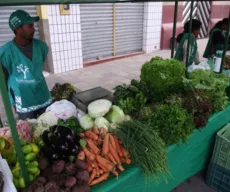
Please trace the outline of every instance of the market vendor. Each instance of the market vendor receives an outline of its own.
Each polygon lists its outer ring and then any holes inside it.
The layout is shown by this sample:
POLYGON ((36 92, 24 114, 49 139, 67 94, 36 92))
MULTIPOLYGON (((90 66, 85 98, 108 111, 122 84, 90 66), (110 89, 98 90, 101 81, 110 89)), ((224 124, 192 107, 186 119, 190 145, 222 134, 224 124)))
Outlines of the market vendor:
MULTIPOLYGON (((199 35, 202 24, 199 20, 195 19, 192 19, 192 25, 190 39, 190 47, 188 61, 188 65, 190 65, 194 62, 195 64, 199 64, 200 62, 198 50, 197 41, 198 35, 199 35)), ((187 21, 184 26, 184 30, 183 33, 179 34, 177 37, 177 41, 179 44, 177 48, 176 53, 174 58, 180 61, 185 64, 186 64, 187 49, 189 33, 189 25, 190 21, 187 21)))
MULTIPOLYGON (((224 18, 224 19, 216 23, 216 24, 211 30, 209 35, 209 39, 205 50, 203 56, 205 58, 210 58, 214 55, 215 55, 217 50, 223 50, 224 44, 225 42, 225 38, 227 30, 228 24, 228 18, 224 18)), ((230 50, 230 38, 228 41, 228 50, 230 50)))
POLYGON ((0 61, 2 65, 5 77, 7 83, 8 93, 11 103, 14 107, 18 115, 19 119, 35 118, 42 113, 43 113, 48 105, 51 104, 52 99, 43 74, 43 66, 48 53, 48 48, 47 44, 41 41, 34 38, 35 29, 34 28, 34 22, 38 21, 40 17, 32 17, 26 12, 21 10, 17 10, 10 15, 9 21, 9 25, 12 31, 15 35, 15 38, 1 47, 0 50, 0 61))

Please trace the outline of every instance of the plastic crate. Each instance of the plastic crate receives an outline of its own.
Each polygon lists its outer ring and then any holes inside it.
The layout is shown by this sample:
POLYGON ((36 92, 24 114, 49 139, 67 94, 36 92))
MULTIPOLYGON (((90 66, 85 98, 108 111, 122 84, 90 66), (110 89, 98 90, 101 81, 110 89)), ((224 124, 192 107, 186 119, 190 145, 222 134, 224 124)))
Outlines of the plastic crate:
POLYGON ((209 166, 207 174, 207 184, 218 192, 230 192, 230 124, 227 124, 225 127, 220 130, 217 134, 215 145, 212 157, 209 166))

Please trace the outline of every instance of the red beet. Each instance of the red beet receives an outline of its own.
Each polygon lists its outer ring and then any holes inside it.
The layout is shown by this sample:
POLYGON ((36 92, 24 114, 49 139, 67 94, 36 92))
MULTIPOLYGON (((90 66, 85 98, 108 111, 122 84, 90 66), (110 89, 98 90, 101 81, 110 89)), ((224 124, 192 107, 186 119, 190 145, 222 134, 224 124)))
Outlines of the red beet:
POLYGON ((83 170, 87 170, 87 165, 84 161, 76 159, 78 160, 75 161, 75 165, 78 169, 83 170))
POLYGON ((65 182, 65 186, 69 188, 71 188, 76 185, 76 181, 77 181, 75 177, 68 177, 65 182))
POLYGON ((89 173, 85 170, 81 170, 83 171, 79 171, 76 175, 76 178, 80 180, 87 181, 89 180, 89 173))
POLYGON ((54 162, 52 166, 52 172, 54 173, 58 173, 59 174, 63 171, 65 166, 65 162, 63 160, 59 160, 59 161, 54 162))

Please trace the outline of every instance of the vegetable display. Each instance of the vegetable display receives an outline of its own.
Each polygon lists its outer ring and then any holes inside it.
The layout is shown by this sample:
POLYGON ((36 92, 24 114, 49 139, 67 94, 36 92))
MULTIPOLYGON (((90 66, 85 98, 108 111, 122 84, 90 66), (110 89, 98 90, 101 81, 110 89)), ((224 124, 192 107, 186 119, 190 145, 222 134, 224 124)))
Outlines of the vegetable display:
POLYGON ((103 128, 98 129, 95 125, 92 130, 87 131, 81 135, 82 139, 81 138, 80 143, 82 150, 78 155, 81 160, 85 160, 87 163, 87 169, 90 174, 89 185, 95 185, 105 180, 109 177, 110 173, 118 177, 118 170, 122 172, 125 170, 122 164, 131 164, 131 158, 130 154, 122 145, 120 140, 114 135, 108 132, 103 128))

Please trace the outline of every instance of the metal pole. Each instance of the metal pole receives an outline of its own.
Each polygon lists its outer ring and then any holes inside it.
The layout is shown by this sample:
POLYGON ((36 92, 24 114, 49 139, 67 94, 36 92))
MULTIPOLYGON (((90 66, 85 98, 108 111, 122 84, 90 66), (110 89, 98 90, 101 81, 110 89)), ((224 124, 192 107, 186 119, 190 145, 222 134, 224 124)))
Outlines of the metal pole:
POLYGON ((16 127, 16 123, 14 118, 11 106, 8 95, 5 81, 1 63, 0 64, 0 87, 1 95, 3 100, 5 112, 8 120, 12 136, 13 140, 14 147, 17 155, 23 177, 26 185, 30 184, 29 183, 29 177, 25 163, 24 157, 22 151, 16 127))
POLYGON ((190 17, 189 28, 189 32, 188 41, 187 48, 186 63, 186 67, 188 67, 188 63, 190 51, 190 44, 191 38, 192 24, 192 20, 193 10, 194 0, 192 0, 191 3, 190 17))
POLYGON ((229 15, 228 24, 227 33, 225 38, 225 42, 223 52, 221 63, 220 73, 222 73, 224 62, 224 58, 225 58, 228 45, 229 38, 230 28, 230 12, 229 10, 229 15))
POLYGON ((177 21, 178 5, 178 0, 175 0, 174 15, 173 31, 173 33, 172 42, 173 40, 172 44, 171 53, 171 58, 175 57, 174 56, 174 52, 175 42, 176 29, 177 21))

